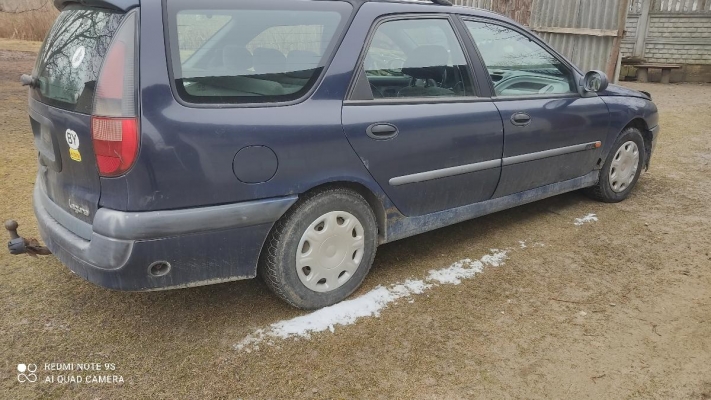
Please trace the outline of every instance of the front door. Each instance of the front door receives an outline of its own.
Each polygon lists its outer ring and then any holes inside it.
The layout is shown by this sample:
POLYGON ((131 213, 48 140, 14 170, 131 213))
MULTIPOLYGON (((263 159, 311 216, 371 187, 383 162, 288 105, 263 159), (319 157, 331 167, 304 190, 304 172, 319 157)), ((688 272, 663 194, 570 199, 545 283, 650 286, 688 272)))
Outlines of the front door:
POLYGON ((577 90, 577 74, 562 61, 531 37, 509 26, 482 20, 465 21, 465 25, 476 45, 489 73, 495 96, 495 103, 503 119, 505 140, 501 181, 493 197, 500 197, 553 183, 580 177, 594 170, 600 156, 602 142, 607 134, 609 119, 607 106, 598 96, 582 97, 577 90))
POLYGON ((396 16, 380 21, 372 32, 350 97, 344 104, 342 117, 344 130, 349 141, 375 179, 400 211, 407 216, 421 215, 486 200, 493 195, 500 177, 503 142, 502 122, 498 111, 490 100, 476 97, 471 70, 457 34, 448 16, 396 16))

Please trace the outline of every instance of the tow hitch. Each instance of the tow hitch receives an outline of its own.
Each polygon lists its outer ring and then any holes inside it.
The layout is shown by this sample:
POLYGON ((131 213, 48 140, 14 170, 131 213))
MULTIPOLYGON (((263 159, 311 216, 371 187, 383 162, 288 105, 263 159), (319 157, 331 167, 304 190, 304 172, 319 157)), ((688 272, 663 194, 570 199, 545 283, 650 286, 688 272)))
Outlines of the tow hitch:
POLYGON ((33 257, 37 257, 39 255, 50 255, 51 251, 46 247, 40 245, 38 240, 32 238, 26 239, 19 236, 17 232, 19 224, 14 220, 9 220, 5 222, 5 227, 8 231, 10 236, 10 240, 8 243, 8 250, 13 255, 27 254, 33 257))

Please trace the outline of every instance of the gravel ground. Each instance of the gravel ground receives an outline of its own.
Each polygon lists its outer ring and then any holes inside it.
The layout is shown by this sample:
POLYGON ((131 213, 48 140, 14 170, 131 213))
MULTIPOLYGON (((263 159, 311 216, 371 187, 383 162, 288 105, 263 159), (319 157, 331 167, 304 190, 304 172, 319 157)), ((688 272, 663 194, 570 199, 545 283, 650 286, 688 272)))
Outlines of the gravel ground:
MULTIPOLYGON (((159 293, 120 293, 99 288, 73 275, 53 257, 34 259, 0 252, 0 398, 317 398, 674 398, 711 399, 711 103, 711 85, 628 84, 652 93, 661 111, 662 134, 652 165, 628 201, 612 205, 597 203, 578 193, 570 193, 380 247, 372 272, 357 296, 379 286, 427 276, 429 270, 444 268, 463 258, 479 259, 494 249, 508 249, 508 260, 456 285, 443 285, 388 305, 379 315, 301 339, 274 340, 251 352, 235 350, 235 345, 252 332, 278 321, 306 314, 281 303, 257 280, 159 293), (124 383, 43 383, 45 377, 74 375, 78 372, 44 371, 44 363, 114 363, 117 370, 90 375, 121 375, 124 383), (17 363, 38 363, 40 383, 18 383, 17 363), (576 219, 594 213, 599 219, 576 226, 576 219)), ((38 236, 30 201, 35 173, 35 156, 26 109, 26 92, 17 83, 19 75, 31 70, 34 53, 0 50, 0 219, 17 218, 21 235, 38 236)))

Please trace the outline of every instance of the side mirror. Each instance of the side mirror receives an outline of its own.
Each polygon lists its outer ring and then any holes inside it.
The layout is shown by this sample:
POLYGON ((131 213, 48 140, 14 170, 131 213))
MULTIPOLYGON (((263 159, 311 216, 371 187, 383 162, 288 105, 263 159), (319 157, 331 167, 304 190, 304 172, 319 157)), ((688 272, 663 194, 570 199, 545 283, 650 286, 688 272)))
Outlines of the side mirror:
POLYGON ((601 71, 596 70, 592 70, 585 74, 583 81, 583 87, 586 92, 599 92, 604 90, 608 87, 609 83, 608 79, 605 73, 601 71))

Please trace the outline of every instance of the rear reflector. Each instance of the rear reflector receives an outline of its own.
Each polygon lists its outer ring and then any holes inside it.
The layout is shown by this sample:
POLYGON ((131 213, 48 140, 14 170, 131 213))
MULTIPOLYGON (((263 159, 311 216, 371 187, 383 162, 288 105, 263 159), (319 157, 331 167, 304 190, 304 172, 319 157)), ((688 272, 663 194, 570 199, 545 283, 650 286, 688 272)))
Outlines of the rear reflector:
POLYGON ((92 125, 93 145, 99 171, 102 176, 117 176, 129 170, 136 158, 138 147, 138 124, 136 118, 112 118, 92 117, 92 125))
POLYGON ((137 116, 135 82, 134 72, 135 68, 135 59, 136 15, 134 11, 127 15, 112 42, 103 63, 96 87, 92 120, 92 133, 94 150, 100 175, 108 177, 118 176, 128 171, 135 161, 139 146, 139 129, 137 116))

